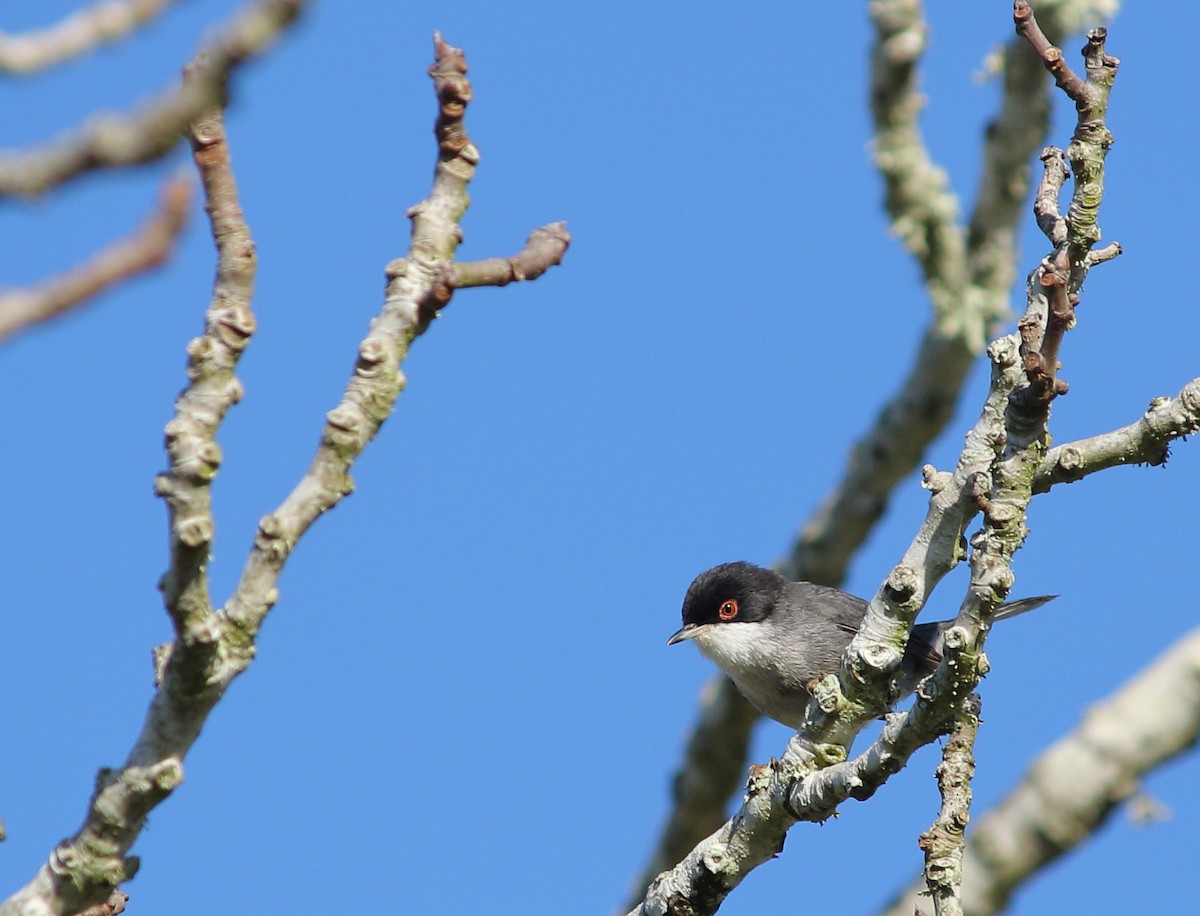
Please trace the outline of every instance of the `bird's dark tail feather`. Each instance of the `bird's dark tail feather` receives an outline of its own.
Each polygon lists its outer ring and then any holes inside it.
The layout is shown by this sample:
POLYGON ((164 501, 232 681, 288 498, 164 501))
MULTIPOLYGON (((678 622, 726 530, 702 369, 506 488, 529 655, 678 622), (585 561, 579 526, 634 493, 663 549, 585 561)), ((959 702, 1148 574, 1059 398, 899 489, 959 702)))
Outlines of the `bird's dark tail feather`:
POLYGON ((994 619, 999 620, 1010 618, 1036 609, 1058 597, 1057 595, 1046 595, 1022 599, 1002 605, 997 611, 994 619))

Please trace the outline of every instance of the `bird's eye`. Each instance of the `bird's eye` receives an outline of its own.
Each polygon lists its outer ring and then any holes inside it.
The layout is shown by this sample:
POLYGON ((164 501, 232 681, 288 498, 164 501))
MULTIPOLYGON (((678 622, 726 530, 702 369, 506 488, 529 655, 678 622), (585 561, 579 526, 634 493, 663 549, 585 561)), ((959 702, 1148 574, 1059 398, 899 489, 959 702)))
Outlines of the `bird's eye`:
POLYGON ((721 604, 718 611, 718 615, 721 620, 726 621, 734 620, 738 616, 739 610, 738 602, 734 599, 728 599, 721 604))

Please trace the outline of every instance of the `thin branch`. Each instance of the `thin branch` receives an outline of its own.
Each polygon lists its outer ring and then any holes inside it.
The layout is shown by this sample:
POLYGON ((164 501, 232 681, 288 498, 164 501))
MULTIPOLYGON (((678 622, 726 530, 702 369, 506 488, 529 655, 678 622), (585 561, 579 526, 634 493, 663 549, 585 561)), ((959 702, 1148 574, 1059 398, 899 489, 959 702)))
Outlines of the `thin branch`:
POLYGON ((1067 153, 1073 176, 1073 192, 1066 217, 1057 217, 1057 193, 1065 176, 1060 172, 1062 154, 1050 148, 1042 152, 1047 169, 1038 198, 1038 222, 1056 248, 1029 277, 1028 292, 1031 304, 1020 324, 1023 359, 1031 381, 1020 396, 1047 405, 1053 396, 1067 392, 1067 384, 1057 376, 1062 335, 1075 324, 1074 308, 1085 276, 1096 261, 1089 253, 1101 235, 1096 219, 1103 195, 1104 161, 1114 138, 1106 125, 1107 103, 1119 61, 1105 52, 1105 29, 1091 29, 1083 51, 1087 80, 1078 78, 1062 59, 1062 53, 1048 41, 1026 1, 1015 0, 1014 17, 1018 33, 1027 39, 1075 105, 1078 119, 1067 153))
POLYGON ((135 233, 109 246, 81 265, 34 288, 0 291, 0 342, 89 303, 101 294, 140 274, 162 265, 171 254, 185 224, 191 198, 190 182, 184 178, 174 178, 164 184, 157 208, 135 233))
POLYGON ((1065 62, 1062 51, 1054 45, 1038 25, 1034 17, 1032 8, 1023 0, 1018 0, 1014 4, 1014 22, 1018 35, 1025 39, 1039 56, 1059 87, 1068 97, 1077 102, 1084 100, 1086 96, 1086 84, 1070 68, 1065 62))
MULTIPOLYGON (((229 408, 240 400, 244 388, 233 372, 258 325, 252 307, 257 262, 256 249, 239 201, 221 109, 213 108, 203 114, 188 127, 193 156, 203 186, 217 260, 213 292, 205 316, 205 331, 188 344, 188 385, 177 397, 174 416, 164 430, 169 469, 155 479, 155 492, 166 500, 169 515, 170 565, 159 585, 179 638, 203 623, 212 611, 206 572, 216 528, 211 509, 211 484, 221 464, 221 451, 215 440, 217 429, 229 408)), ((192 79, 193 70, 189 70, 184 81, 192 79)))
POLYGON ((241 387, 232 370, 255 325, 248 305, 253 286, 254 249, 237 200, 220 109, 206 111, 192 127, 193 146, 218 254, 217 280, 206 316, 206 333, 188 344, 190 385, 178 397, 175 415, 164 430, 170 468, 155 480, 156 491, 167 500, 170 515, 171 567, 160 583, 177 633, 175 643, 155 651, 156 691, 142 729, 121 770, 101 770, 84 824, 75 836, 60 843, 32 881, 0 906, 0 916, 23 916, 28 912, 71 912, 102 905, 119 884, 135 876, 139 859, 127 855, 151 810, 175 789, 183 779, 183 759, 227 685, 211 677, 214 660, 227 650, 209 603, 205 569, 213 533, 209 487, 222 458, 213 436, 228 407, 241 397, 241 387))
POLYGON ((1114 241, 1098 249, 1093 249, 1088 252, 1086 258, 1086 263, 1089 268, 1098 264, 1112 260, 1119 256, 1123 253, 1123 248, 1119 243, 1114 241))
POLYGON ((874 156, 886 185, 885 207, 892 219, 892 228, 920 265, 935 310, 940 313, 957 311, 956 293, 966 285, 966 256, 963 234, 957 223, 958 200, 948 188, 948 174, 931 160, 917 122, 925 101, 919 92, 917 64, 925 48, 928 29, 920 0, 874 0, 869 8, 876 35, 871 57, 871 110, 875 125, 874 156))
POLYGON ((12 35, 0 32, 0 72, 16 75, 33 73, 83 56, 103 44, 118 41, 140 26, 160 15, 175 0, 101 0, 93 5, 77 11, 51 26, 22 34, 12 35))
POLYGON ((1200 377, 1188 383, 1175 398, 1155 398, 1143 416, 1132 424, 1100 435, 1063 444, 1050 449, 1038 468, 1034 484, 1034 493, 1045 492, 1057 485, 1077 481, 1091 474, 1111 467, 1132 464, 1157 466, 1167 464, 1170 442, 1200 432, 1200 377))
MULTIPOLYGON (((406 382, 399 368, 413 339, 423 333, 454 291, 444 280, 454 272, 445 266, 452 257, 461 235, 457 224, 467 206, 467 186, 480 155, 465 133, 462 117, 472 94, 462 53, 436 37, 437 64, 430 71, 442 109, 435 131, 439 139, 440 155, 431 197, 411 208, 412 242, 408 257, 390 263, 384 309, 373 322, 369 336, 360 344, 358 365, 339 405, 329 412, 320 445, 308 472, 280 506, 261 520, 253 549, 226 608, 230 621, 251 636, 256 632, 277 597, 276 581, 295 544, 315 519, 353 490, 348 469, 383 423, 406 382)), ((536 276, 561 260, 570 239, 561 223, 534 232, 539 243, 526 249, 525 271, 536 276)))
POLYGON ((486 286, 504 286, 511 282, 536 279, 550 267, 560 263, 569 239, 564 222, 557 222, 534 230, 530 235, 522 251, 510 258, 495 258, 472 262, 449 262, 441 278, 442 282, 450 289, 486 286))
POLYGON ((1029 312, 1019 321, 1018 328, 1022 337, 1024 365, 1031 384, 1021 391, 1023 397, 1040 402, 1047 406, 1052 398, 1068 391, 1067 383, 1058 377, 1059 353, 1065 332, 1074 325, 1078 295, 1067 292, 1068 278, 1065 267, 1060 268, 1058 262, 1066 262, 1065 248, 1060 248, 1059 256, 1048 260, 1036 273, 1035 282, 1041 286, 1046 307, 1029 312))
POLYGON ((257 0, 235 16, 194 61, 191 78, 135 114, 99 116, 64 139, 53 140, 33 148, 7 152, 0 156, 0 196, 36 195, 76 177, 101 168, 135 165, 161 158, 173 148, 181 131, 204 111, 223 101, 227 79, 236 67, 265 50, 296 18, 307 0, 257 0))
POLYGON ((943 749, 942 760, 936 772, 942 802, 936 821, 920 838, 919 844, 925 854, 924 878, 938 916, 962 916, 962 896, 964 832, 969 821, 972 797, 971 784, 975 770, 974 745, 980 722, 980 697, 972 693, 963 703, 954 727, 943 749))
MULTIPOLYGON (((0 916, 74 912, 104 901, 117 885, 135 875, 139 860, 127 854, 152 809, 182 783, 184 758, 216 703, 255 657, 254 636, 278 595, 275 582, 292 548, 311 522, 350 491, 349 467, 389 413, 405 382, 398 367, 413 340, 425 331, 450 294, 437 283, 461 236, 459 225, 478 154, 463 128, 462 117, 471 95, 463 53, 435 37, 436 62, 431 72, 441 108, 436 129, 440 153, 430 198, 411 209, 412 235, 407 257, 389 264, 385 302, 359 349, 359 359, 340 406, 330 412, 312 467, 280 508, 263 519, 240 582, 224 610, 209 610, 203 566, 212 534, 206 487, 220 459, 210 436, 222 414, 241 392, 231 367, 254 325, 248 306, 254 252, 238 208, 217 119, 205 118, 194 126, 193 143, 207 194, 219 259, 214 299, 225 307, 209 310, 207 334, 189 344, 189 388, 181 397, 167 436, 172 468, 158 479, 172 516, 172 566, 164 580, 164 594, 178 633, 169 653, 156 654, 157 690, 137 741, 121 769, 101 771, 83 828, 56 848, 31 882, 0 906, 0 916), (206 414, 199 393, 207 390, 216 400, 206 414)), ((525 265, 531 274, 559 261, 570 239, 560 225, 546 231, 556 241, 536 246, 545 261, 525 265)))
POLYGON ((118 889, 113 891, 107 900, 102 903, 89 907, 78 914, 78 916, 115 916, 126 911, 126 906, 129 896, 118 889))
MULTIPOLYGON (((1046 749, 1031 765, 1020 784, 993 809, 978 818, 967 838, 964 862, 963 906, 966 912, 983 916, 1006 909, 1013 892, 1037 872, 1094 835, 1120 804, 1136 796, 1144 776, 1194 747, 1200 736, 1200 630, 1193 630, 1105 701, 1091 706, 1077 728, 1046 749)), ((910 916, 923 886, 916 881, 887 908, 887 916, 910 916)))
POLYGON ((1070 174, 1062 151, 1055 147, 1045 147, 1039 157, 1043 165, 1043 173, 1035 196, 1034 211, 1038 226, 1054 246, 1058 246, 1065 242, 1067 233, 1066 221, 1059 212, 1059 200, 1064 183, 1070 174))

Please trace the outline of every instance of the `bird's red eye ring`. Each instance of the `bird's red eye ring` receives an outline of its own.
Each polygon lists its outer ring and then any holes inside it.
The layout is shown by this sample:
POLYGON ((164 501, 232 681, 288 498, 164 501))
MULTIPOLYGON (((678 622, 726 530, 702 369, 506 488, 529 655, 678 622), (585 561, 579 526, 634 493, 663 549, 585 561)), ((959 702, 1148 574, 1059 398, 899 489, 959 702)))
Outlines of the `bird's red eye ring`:
POLYGON ((718 611, 719 618, 724 621, 730 621, 736 619, 740 610, 736 599, 728 599, 721 604, 718 611))

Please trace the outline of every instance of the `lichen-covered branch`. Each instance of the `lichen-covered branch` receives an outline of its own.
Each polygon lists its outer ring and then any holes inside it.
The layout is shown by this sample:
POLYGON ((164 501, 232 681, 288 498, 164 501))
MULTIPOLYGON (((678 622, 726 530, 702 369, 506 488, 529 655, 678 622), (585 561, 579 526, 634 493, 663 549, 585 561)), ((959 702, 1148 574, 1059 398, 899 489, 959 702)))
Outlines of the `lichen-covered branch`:
MULTIPOLYGON (((218 254, 217 277, 204 335, 189 343, 189 381, 166 432, 170 469, 158 479, 159 492, 167 499, 171 522, 172 559, 162 590, 177 633, 173 645, 156 660, 158 686, 138 738, 121 769, 101 771, 82 829, 58 846, 31 882, 0 906, 0 916, 44 916, 76 912, 104 903, 118 884, 134 876, 139 860, 128 854, 150 811, 182 782, 184 758, 209 714, 235 678, 254 660, 254 636, 277 596, 275 585, 280 569, 308 525, 350 490, 349 468, 389 413, 404 384, 399 365, 412 341, 424 331, 452 292, 439 282, 462 234, 458 224, 479 153, 464 132, 463 115, 471 96, 463 54, 437 37, 432 75, 439 102, 437 168, 430 198, 411 209, 412 235, 407 257, 389 264, 385 304, 359 349, 358 362, 341 404, 328 415, 320 446, 308 473, 280 508, 263 519, 237 590, 222 610, 211 609, 204 569, 213 532, 207 487, 221 460, 213 436, 221 416, 241 393, 232 369, 255 324, 249 308, 254 272, 254 250, 237 201, 219 116, 208 113, 192 126, 193 147, 205 190, 218 254)), ((534 276, 560 261, 570 238, 560 223, 547 228, 521 267, 534 276)))
MULTIPOLYGON (((1034 761, 1019 785, 991 810, 977 818, 967 838, 964 860, 963 906, 965 911, 980 916, 1005 910, 1012 895, 1030 876, 1091 837, 1122 803, 1138 794, 1141 779, 1154 769, 1193 748, 1200 737, 1200 630, 1191 631, 1108 699, 1090 707, 1078 727, 1047 749, 1034 761)), ((887 916, 911 916, 924 886, 916 881, 886 909, 887 916)))
POLYGON ((1155 398, 1143 416, 1132 424, 1100 435, 1055 446, 1048 451, 1038 468, 1034 483, 1034 493, 1044 492, 1059 484, 1077 481, 1091 474, 1114 466, 1144 464, 1154 466, 1165 465, 1168 459, 1170 442, 1200 432, 1200 377, 1186 384, 1177 397, 1155 398))
MULTIPOLYGON (((893 629, 896 637, 856 637, 855 643, 869 646, 865 651, 853 645, 842 679, 830 674, 818 684, 806 727, 790 741, 784 757, 770 767, 754 767, 743 806, 733 818, 697 845, 678 865, 658 876, 635 911, 640 916, 680 912, 711 913, 748 872, 777 853, 788 828, 798 820, 824 820, 847 798, 867 798, 904 764, 914 751, 946 731, 956 700, 975 686, 968 677, 975 665, 945 664, 922 689, 924 699, 908 712, 891 714, 882 735, 866 752, 846 762, 846 751, 856 732, 888 708, 887 667, 899 661, 907 628, 937 581, 959 560, 961 536, 970 517, 978 511, 974 483, 995 458, 995 442, 1003 438, 1003 416, 1009 395, 1021 378, 1014 340, 1004 337, 989 349, 993 362, 992 385, 977 424, 970 432, 954 473, 927 471, 925 483, 932 493, 925 523, 871 605, 883 602, 888 612, 867 614, 884 618, 883 625, 873 622, 874 632, 893 629)), ((947 659, 957 659, 955 647, 947 645, 947 659)))
POLYGON ((952 722, 962 709, 962 697, 980 677, 980 654, 963 638, 965 633, 952 631, 946 647, 946 664, 919 687, 918 701, 908 710, 886 714, 884 728, 872 745, 852 759, 817 770, 791 785, 786 798, 788 809, 799 821, 820 822, 833 816, 841 803, 848 799, 865 801, 906 765, 913 753, 951 731, 952 722))
MULTIPOLYGON (((1023 40, 1012 40, 1004 50, 1004 90, 1000 109, 986 131, 982 172, 975 205, 965 231, 954 222, 958 204, 925 147, 916 121, 923 103, 917 91, 917 69, 927 30, 919 1, 887 0, 869 5, 877 32, 872 56, 872 112, 876 122, 875 152, 888 189, 885 201, 894 226, 919 259, 935 309, 908 373, 882 408, 874 425, 854 444, 842 478, 803 526, 780 570, 785 576, 834 586, 842 584, 849 561, 884 512, 892 490, 918 466, 928 445, 946 428, 974 360, 1008 315, 1008 298, 1016 272, 1016 229, 1029 189, 1029 158, 1044 144, 1050 108, 1044 69, 1023 40)), ((746 755, 756 714, 728 680, 719 676, 704 692, 713 699, 703 704, 674 783, 675 802, 656 849, 636 885, 639 893, 659 872, 678 861, 700 839, 724 822, 726 801, 737 789, 740 771, 726 763, 746 755)), ((1112 14, 1113 1, 1052 0, 1044 5, 1051 35, 1075 29, 1088 17, 1112 14)))
POLYGON ((1104 161, 1113 138, 1106 125, 1107 101, 1119 62, 1104 51, 1105 29, 1092 29, 1083 52, 1087 79, 1080 79, 1063 60, 1062 52, 1047 39, 1026 1, 1014 2, 1014 19, 1019 35, 1028 40, 1058 84, 1074 102, 1077 110, 1076 126, 1066 157, 1070 160, 1074 186, 1066 216, 1058 214, 1058 199, 1067 173, 1061 153, 1051 147, 1043 151, 1044 172, 1035 208, 1038 223, 1055 248, 1030 276, 1028 285, 1029 307, 1019 325, 1022 341, 1022 355, 1031 382, 1021 393, 1026 403, 1014 406, 1029 410, 1029 422, 1037 426, 1052 397, 1067 392, 1067 384, 1058 376, 1059 354, 1063 336, 1074 323, 1078 291, 1095 260, 1089 257, 1092 247, 1101 237, 1096 217, 1103 194, 1104 161))
MULTIPOLYGON (((868 797, 888 776, 902 766, 913 749, 947 731, 963 698, 975 688, 988 666, 982 649, 992 618, 1012 583, 1011 561, 1028 532, 1024 520, 1036 470, 1044 456, 1050 400, 1063 389, 1045 382, 1045 361, 1057 357, 1067 323, 1061 311, 1069 280, 1085 275, 1087 247, 1074 241, 1083 237, 1071 221, 1094 219, 1095 208, 1078 214, 1074 205, 1068 214, 1066 240, 1032 275, 1019 350, 1015 338, 1001 338, 988 350, 993 362, 992 386, 978 424, 970 434, 953 475, 926 470, 926 484, 933 493, 923 528, 871 602, 861 628, 846 651, 841 676, 830 675, 817 684, 806 720, 779 762, 752 769, 744 805, 735 817, 699 844, 674 868, 656 878, 636 913, 711 913, 748 872, 777 851, 794 820, 830 817, 843 799, 868 797), (844 763, 851 740, 866 723, 888 709, 888 677, 899 663, 912 623, 933 587, 961 558, 961 540, 969 521, 981 509, 985 525, 972 540, 971 581, 963 607, 946 637, 945 653, 936 673, 924 682, 909 713, 891 716, 880 740, 851 763, 844 763), (1048 263, 1061 264, 1062 302, 1049 303, 1040 283, 1048 263)), ((1075 136, 1103 137, 1107 92, 1096 91, 1081 109, 1075 136)), ((1110 85, 1115 62, 1103 53, 1102 32, 1089 37, 1088 61, 1101 60, 1108 73, 1089 65, 1089 81, 1110 85)), ((1076 182, 1075 195, 1088 194, 1097 184, 1093 179, 1076 182)), ((1091 157, 1095 151, 1089 147, 1078 154, 1091 157)), ((1015 4, 1019 23, 1023 4, 1015 4)))
MULTIPOLYGON (((916 88, 917 70, 927 30, 918 0, 883 0, 869 6, 877 32, 872 57, 872 111, 876 126, 876 155, 889 189, 885 202, 891 217, 935 284, 931 294, 935 314, 922 339, 912 369, 882 409, 874 426, 854 445, 844 477, 802 529, 782 570, 790 578, 840 585, 849 559, 882 514, 892 488, 918 465, 926 447, 945 428, 974 359, 1008 316, 1008 297, 1015 275, 1015 233, 1029 189, 1029 158, 1043 145, 1049 121, 1049 100, 1044 69, 1023 40, 1010 41, 1003 52, 1004 91, 1000 108, 985 132, 984 161, 976 203, 965 231, 952 223, 957 203, 925 147, 916 121, 923 103, 916 88)), ((1060 0, 1043 4, 1051 36, 1080 27, 1083 17, 1112 14, 1114 1, 1060 0)))
POLYGON ((15 195, 35 195, 96 169, 135 165, 161 158, 174 148, 180 134, 201 112, 222 103, 229 74, 238 66, 263 51, 295 20, 307 0, 255 0, 231 20, 193 61, 190 78, 134 114, 91 116, 86 124, 63 139, 55 139, 36 147, 0 153, 0 197, 15 195))
POLYGON ((101 45, 118 41, 144 23, 158 17, 174 0, 100 0, 92 5, 76 11, 51 26, 26 33, 11 35, 0 31, 0 73, 15 74, 29 74, 80 57, 101 45))
POLYGON ((975 771, 974 744, 979 725, 980 701, 978 694, 971 694, 963 702, 952 730, 943 748, 942 759, 936 772, 942 803, 934 823, 920 838, 919 844, 925 855, 924 878, 938 916, 960 916, 963 912, 961 896, 964 832, 969 821, 972 797, 971 784, 975 771))
MULTIPOLYGON (((1045 142, 1050 120, 1050 96, 1045 71, 1038 57, 1029 53, 1028 43, 1019 36, 1005 44, 997 58, 1004 87, 999 111, 984 131, 983 165, 967 232, 968 286, 967 299, 973 303, 971 311, 963 306, 963 317, 972 317, 977 313, 987 340, 994 333, 996 322, 1008 320, 1009 294, 1016 278, 1017 260, 1016 240, 1030 185, 1030 158, 1045 142)), ((1117 11, 1117 0, 1042 0, 1037 9, 1043 32, 1054 43, 1094 23, 1108 19, 1117 11)))
POLYGON ((0 290, 0 341, 56 318, 89 302, 102 293, 133 277, 163 264, 170 255, 185 224, 191 198, 190 184, 186 178, 175 178, 164 184, 158 207, 134 234, 109 246, 82 264, 31 289, 0 290))
POLYGON ((918 261, 936 313, 951 313, 959 309, 958 294, 966 285, 966 254, 963 235, 957 223, 957 200, 948 187, 947 173, 933 163, 920 132, 917 120, 925 102, 918 89, 918 62, 926 46, 927 31, 921 0, 874 0, 868 7, 876 31, 871 60, 871 109, 876 131, 874 142, 875 162, 886 182, 885 207, 892 219, 892 229, 918 261))

